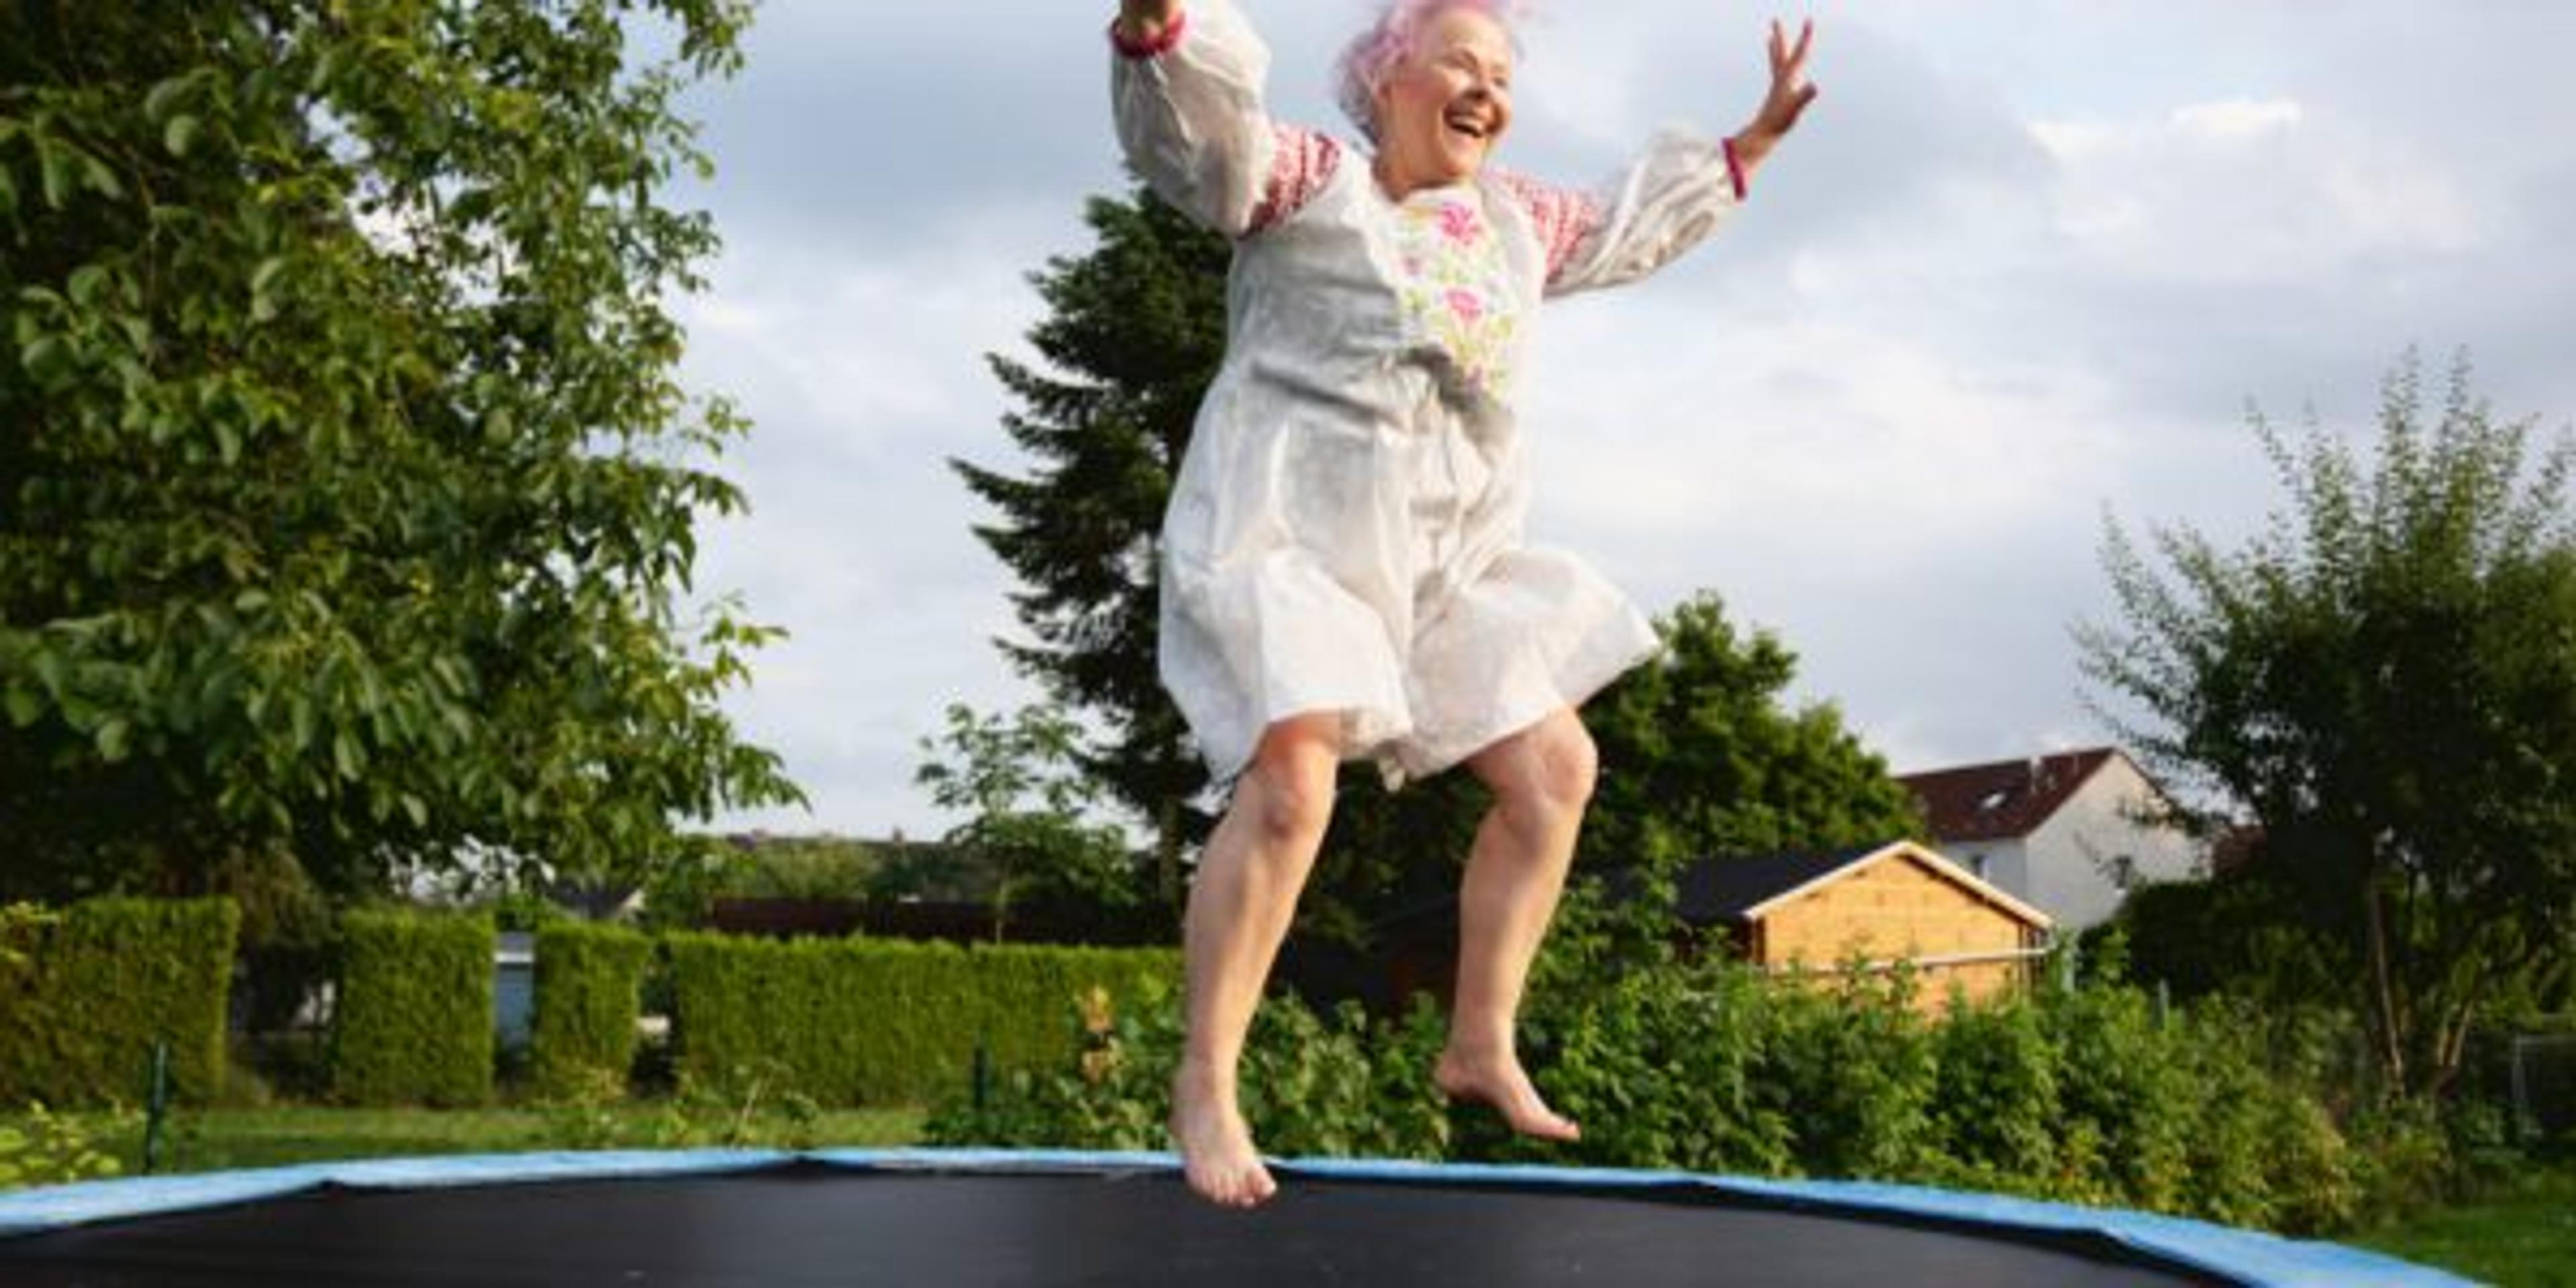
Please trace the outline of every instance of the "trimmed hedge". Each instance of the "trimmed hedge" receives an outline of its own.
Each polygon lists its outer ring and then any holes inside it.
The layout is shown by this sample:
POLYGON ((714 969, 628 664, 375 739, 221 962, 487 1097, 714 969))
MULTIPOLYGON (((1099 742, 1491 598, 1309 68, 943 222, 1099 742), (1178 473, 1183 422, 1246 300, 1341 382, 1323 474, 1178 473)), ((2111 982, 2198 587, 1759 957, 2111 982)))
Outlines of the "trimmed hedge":
POLYGON ((343 949, 332 1053, 333 1089, 340 1101, 360 1105, 474 1106, 489 1100, 493 1081, 495 928, 489 917, 361 908, 342 917, 343 949))
POLYGON ((997 1069, 1046 1067, 1068 1059, 1079 1050, 1078 1026, 1067 1021, 1068 1008, 1097 986, 1117 1000, 1176 987, 1180 958, 1171 950, 923 943, 859 939, 775 941, 687 933, 669 938, 677 1067, 685 1083, 729 1094, 796 1094, 827 1104, 923 1103, 967 1086, 979 1042, 997 1069))
POLYGON ((12 952, 0 956, 0 1102, 22 1106, 31 1099, 60 1107, 142 1102, 148 1093, 151 1052, 155 1041, 168 1041, 173 1094, 202 1102, 220 1086, 228 988, 240 913, 231 900, 160 901, 105 899, 77 904, 15 932, 12 952))
POLYGON ((623 1088, 635 1055, 637 1018, 643 977, 653 957, 653 940, 630 929, 579 922, 545 924, 536 934, 534 1008, 531 1042, 531 1079, 540 1096, 583 1098, 623 1088))

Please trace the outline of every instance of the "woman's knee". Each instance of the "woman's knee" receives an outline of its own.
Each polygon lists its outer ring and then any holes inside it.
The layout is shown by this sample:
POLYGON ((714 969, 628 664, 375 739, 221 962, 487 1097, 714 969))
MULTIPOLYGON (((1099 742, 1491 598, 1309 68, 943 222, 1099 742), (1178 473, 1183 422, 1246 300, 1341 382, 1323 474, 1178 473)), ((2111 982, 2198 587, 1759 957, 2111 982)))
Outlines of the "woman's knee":
POLYGON ((1506 769, 1484 775, 1498 793, 1522 807, 1554 813, 1579 813, 1589 804, 1598 778, 1598 751, 1595 742, 1571 709, 1563 710, 1518 736, 1506 769))
POLYGON ((1251 822, 1265 839, 1276 843, 1309 844, 1319 839, 1330 821, 1339 756, 1337 722, 1328 719, 1296 718, 1273 725, 1257 750, 1245 785, 1254 789, 1251 822))

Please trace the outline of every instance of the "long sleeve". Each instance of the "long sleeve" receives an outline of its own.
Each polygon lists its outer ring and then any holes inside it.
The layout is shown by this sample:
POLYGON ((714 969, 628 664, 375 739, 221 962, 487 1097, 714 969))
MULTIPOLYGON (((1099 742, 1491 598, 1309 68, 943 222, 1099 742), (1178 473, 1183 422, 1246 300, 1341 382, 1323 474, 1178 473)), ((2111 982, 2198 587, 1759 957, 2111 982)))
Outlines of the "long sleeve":
POLYGON ((1744 201, 1742 177, 1727 141, 1706 139, 1679 132, 1659 134, 1637 161, 1605 188, 1594 192, 1558 188, 1514 175, 1506 181, 1532 219, 1548 260, 1547 292, 1550 296, 1627 283, 1652 273, 1700 243, 1744 201))
POLYGON ((1163 199, 1221 234, 1237 238, 1256 228, 1274 165, 1277 136, 1261 101, 1270 53, 1232 0, 1189 0, 1180 28, 1156 49, 1117 49, 1112 78, 1113 112, 1117 135, 1131 166, 1163 199))

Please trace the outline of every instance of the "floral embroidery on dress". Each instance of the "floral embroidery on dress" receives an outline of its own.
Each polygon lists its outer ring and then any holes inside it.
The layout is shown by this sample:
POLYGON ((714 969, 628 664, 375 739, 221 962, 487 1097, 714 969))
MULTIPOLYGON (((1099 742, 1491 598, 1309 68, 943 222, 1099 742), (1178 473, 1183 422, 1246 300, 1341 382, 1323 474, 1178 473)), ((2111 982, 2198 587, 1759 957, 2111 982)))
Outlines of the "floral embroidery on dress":
POLYGON ((1418 332, 1448 356, 1458 379, 1467 389, 1498 400, 1508 397, 1520 320, 1506 246, 1471 196, 1446 192, 1407 201, 1397 209, 1396 256, 1401 272, 1395 287, 1405 312, 1418 332))

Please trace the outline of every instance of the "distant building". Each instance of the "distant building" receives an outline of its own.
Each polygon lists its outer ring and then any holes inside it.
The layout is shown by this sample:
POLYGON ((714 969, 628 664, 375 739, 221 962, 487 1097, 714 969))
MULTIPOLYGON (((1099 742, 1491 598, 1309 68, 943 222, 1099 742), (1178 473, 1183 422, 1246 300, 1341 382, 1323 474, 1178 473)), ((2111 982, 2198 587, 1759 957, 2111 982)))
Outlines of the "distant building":
POLYGON ((2106 747, 1902 775, 1897 779, 1920 799, 1936 846, 1950 861, 2044 912, 2070 931, 2108 920, 2131 889, 2143 884, 2191 879, 2206 872, 2206 848, 2169 821, 2173 805, 2162 789, 2119 749, 2106 747))

